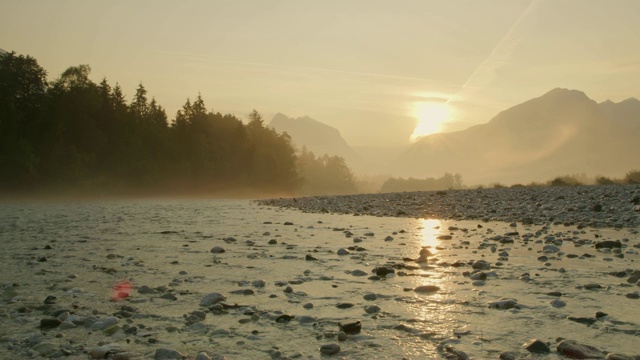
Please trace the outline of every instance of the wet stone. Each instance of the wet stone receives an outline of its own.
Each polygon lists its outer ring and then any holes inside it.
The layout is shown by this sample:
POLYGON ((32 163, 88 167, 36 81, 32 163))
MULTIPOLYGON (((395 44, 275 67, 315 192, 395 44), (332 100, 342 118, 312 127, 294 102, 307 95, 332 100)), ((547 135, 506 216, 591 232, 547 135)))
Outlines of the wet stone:
POLYGON ((360 321, 354 321, 356 322, 351 322, 343 324, 341 322, 339 325, 340 331, 350 335, 357 334, 361 332, 362 325, 360 321))
POLYGON ((370 314, 374 314, 380 312, 380 307, 376 305, 368 305, 364 307, 366 313, 370 314))
POLYGON ((489 302, 488 307, 494 309, 505 310, 515 308, 519 308, 519 303, 518 305, 517 300, 508 298, 506 299, 501 299, 493 302, 489 302))
POLYGON ((528 351, 534 353, 548 353, 551 351, 548 345, 544 342, 540 340, 536 339, 532 339, 528 341, 522 346, 528 351))
POLYGON ((166 293, 162 295, 158 298, 162 299, 174 301, 178 299, 177 298, 174 294, 170 293, 166 293))
POLYGON ((321 345, 320 350, 320 352, 324 355, 330 355, 328 356, 334 355, 340 352, 341 349, 339 344, 335 343, 331 343, 333 344, 327 344, 321 345))
POLYGON ((44 319, 41 319, 40 324, 40 328, 44 329, 48 329, 55 328, 61 325, 62 321, 56 318, 48 318, 44 319))
POLYGON ((574 317, 571 316, 567 317, 568 320, 583 324, 587 325, 591 325, 595 323, 597 319, 593 318, 581 317, 574 317))
POLYGON ((179 360, 183 358, 183 354, 175 350, 163 348, 159 348, 158 350, 157 348, 154 356, 154 360, 179 360))
POLYGON ((557 344, 557 352, 567 357, 575 359, 602 359, 605 354, 598 349, 592 346, 578 343, 572 340, 564 340, 557 344))
POLYGON ((423 286, 419 286, 413 289, 414 292, 419 293, 433 293, 438 291, 441 289, 437 286, 433 285, 421 285, 423 286))
POLYGON ((360 270, 355 270, 350 272, 352 276, 359 276, 357 277, 366 276, 369 274, 367 272, 360 270))
POLYGON ((225 249, 219 246, 214 246, 210 251, 211 253, 218 254, 225 253, 225 249))
POLYGON ((364 300, 370 301, 374 301, 378 298, 377 294, 372 293, 368 293, 363 296, 364 300))

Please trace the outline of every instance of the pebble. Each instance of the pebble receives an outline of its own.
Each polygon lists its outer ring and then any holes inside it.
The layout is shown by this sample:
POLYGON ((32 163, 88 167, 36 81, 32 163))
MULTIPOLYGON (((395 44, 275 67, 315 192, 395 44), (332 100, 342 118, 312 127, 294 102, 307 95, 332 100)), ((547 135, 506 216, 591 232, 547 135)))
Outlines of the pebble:
POLYGON ((534 353, 542 354, 546 353, 550 353, 551 351, 548 345, 544 342, 540 340, 536 339, 532 339, 528 341, 522 346, 528 351, 534 353))
POLYGON ((361 332, 362 325, 360 321, 353 321, 355 322, 351 322, 343 324, 339 323, 339 325, 340 331, 344 332, 346 334, 351 334, 349 335, 357 334, 361 332))
POLYGON ((377 294, 373 293, 368 293, 363 296, 363 299, 369 301, 373 301, 377 300, 378 297, 377 294))
POLYGON ((557 344, 557 352, 560 354, 570 358, 577 359, 602 359, 605 355, 602 351, 592 346, 578 343, 572 340, 563 340, 557 344))
POLYGON ((488 305, 489 308, 495 309, 506 310, 506 309, 519 308, 519 305, 516 299, 506 298, 505 299, 501 299, 497 301, 491 302, 488 305))
POLYGON ((558 299, 555 299, 550 302, 550 303, 553 307, 560 308, 564 307, 566 306, 566 302, 562 300, 558 299))
POLYGON ((200 302, 200 306, 204 306, 207 307, 218 303, 226 300, 226 296, 223 295, 219 293, 213 292, 215 293, 210 293, 206 295, 202 298, 200 302))
POLYGON ((414 292, 419 293, 433 293, 438 291, 441 289, 437 286, 433 285, 421 285, 423 286, 419 286, 413 289, 414 292))
POLYGON ((92 348, 89 351, 89 355, 94 359, 103 359, 110 355, 112 356, 116 354, 121 353, 125 351, 123 346, 117 343, 108 344, 92 348))
POLYGON ((352 272, 351 270, 351 275, 360 277, 363 276, 367 276, 368 274, 367 272, 360 270, 353 270, 352 272))
POLYGON ((160 348, 155 350, 154 360, 180 360, 185 356, 179 352, 175 350, 163 348, 160 348))
POLYGON ((327 344, 321 345, 320 350, 320 352, 324 355, 330 355, 328 356, 334 355, 340 352, 341 350, 340 345, 336 343, 330 343, 332 344, 327 344))
POLYGON ((225 253, 225 249, 219 246, 214 246, 210 251, 211 253, 218 254, 225 253))
POLYGON ((101 319, 93 323, 90 328, 93 330, 104 330, 110 327, 119 323, 119 319, 115 317, 106 317, 108 318, 101 319))

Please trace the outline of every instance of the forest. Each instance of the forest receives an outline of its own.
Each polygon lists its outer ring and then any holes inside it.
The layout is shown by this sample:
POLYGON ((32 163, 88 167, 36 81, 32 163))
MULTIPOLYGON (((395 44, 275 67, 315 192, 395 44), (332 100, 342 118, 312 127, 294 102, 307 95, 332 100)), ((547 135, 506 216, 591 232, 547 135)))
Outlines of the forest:
POLYGON ((129 102, 118 84, 112 85, 105 79, 96 84, 89 77, 91 69, 88 65, 71 66, 52 82, 47 81, 47 73, 34 58, 13 52, 0 55, 0 194, 45 194, 68 193, 103 195, 213 195, 244 194, 248 196, 283 194, 342 193, 355 191, 353 175, 341 157, 317 157, 305 149, 295 150, 287 133, 279 134, 264 124, 262 116, 254 109, 246 122, 233 115, 208 110, 200 94, 193 101, 188 99, 173 119, 169 119, 164 109, 140 83, 129 102))

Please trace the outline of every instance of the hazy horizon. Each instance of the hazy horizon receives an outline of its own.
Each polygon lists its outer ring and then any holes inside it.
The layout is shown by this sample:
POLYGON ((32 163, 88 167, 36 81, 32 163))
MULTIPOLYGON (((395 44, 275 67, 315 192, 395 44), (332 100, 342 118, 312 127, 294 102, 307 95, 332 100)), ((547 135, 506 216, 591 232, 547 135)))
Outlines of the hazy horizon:
POLYGON ((640 25, 640 3, 635 1, 498 1, 484 2, 462 1, 410 1, 399 5, 385 2, 305 3, 286 1, 234 2, 230 1, 172 3, 167 1, 103 2, 64 1, 0 2, 0 48, 35 57, 48 72, 50 81, 56 78, 69 66, 87 64, 92 67, 91 78, 98 83, 103 77, 120 84, 129 100, 140 82, 166 109, 171 119, 186 100, 200 94, 211 109, 245 118, 254 107, 268 119, 279 112, 295 117, 307 115, 338 129, 351 146, 398 146, 407 144, 420 118, 429 117, 444 124, 428 123, 423 131, 458 130, 490 120, 497 112, 558 87, 580 89, 599 102, 640 96, 640 71, 635 36, 640 25))

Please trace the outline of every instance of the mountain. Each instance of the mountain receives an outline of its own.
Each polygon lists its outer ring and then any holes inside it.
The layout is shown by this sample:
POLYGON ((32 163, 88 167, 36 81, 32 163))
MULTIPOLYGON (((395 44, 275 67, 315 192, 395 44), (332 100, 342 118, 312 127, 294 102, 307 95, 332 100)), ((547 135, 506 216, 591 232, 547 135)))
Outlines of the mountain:
POLYGON ((8 53, 8 52, 0 48, 0 55, 4 55, 4 54, 8 53))
POLYGON ((352 148, 347 143, 341 135, 339 131, 335 128, 306 116, 299 118, 290 118, 283 114, 277 113, 268 125, 279 133, 286 132, 291 136, 293 144, 298 148, 304 146, 311 151, 317 156, 322 156, 326 154, 330 156, 336 155, 345 158, 347 162, 355 160, 358 156, 352 148))
POLYGON ((640 162, 632 149, 637 149, 640 136, 640 102, 635 99, 629 99, 617 104, 612 102, 598 104, 579 91, 556 88, 541 96, 505 110, 485 124, 477 125, 462 131, 436 134, 425 137, 410 146, 408 150, 399 156, 390 169, 393 176, 438 177, 447 172, 461 174, 466 184, 488 184, 492 182, 510 183, 538 181, 545 181, 560 175, 585 173, 592 176, 598 174, 607 176, 622 177, 627 171, 640 167, 640 162))
POLYGON ((619 103, 615 103, 610 100, 600 103, 599 105, 604 114, 613 122, 617 123, 620 126, 629 126, 640 130, 640 100, 633 98, 629 98, 619 103))

